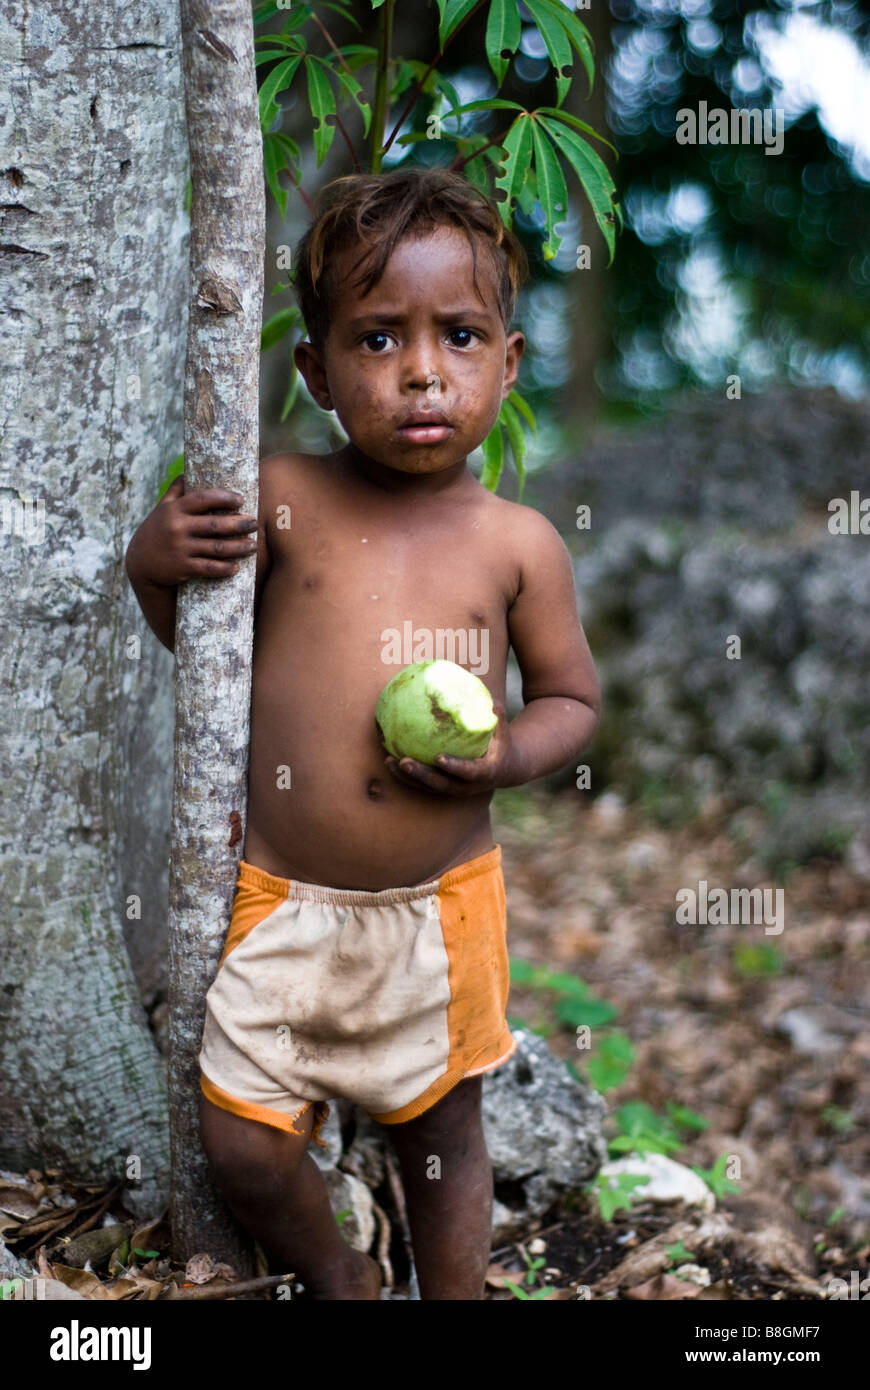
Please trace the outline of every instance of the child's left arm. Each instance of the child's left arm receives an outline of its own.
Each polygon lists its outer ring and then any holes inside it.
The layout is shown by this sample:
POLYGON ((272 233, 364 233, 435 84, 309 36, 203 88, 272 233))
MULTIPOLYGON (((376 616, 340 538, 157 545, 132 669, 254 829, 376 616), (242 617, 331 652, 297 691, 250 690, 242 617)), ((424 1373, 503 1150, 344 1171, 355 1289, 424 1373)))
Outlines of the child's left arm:
POLYGON ((571 561, 565 545, 555 528, 541 514, 522 507, 514 531, 520 573, 518 592, 508 612, 509 637, 521 671, 524 709, 508 724, 503 707, 496 703, 499 721, 485 756, 471 760, 442 755, 434 768, 407 759, 393 768, 397 775, 434 790, 456 795, 478 795, 491 789, 519 785, 545 776, 565 766, 589 744, 599 721, 601 702, 600 687, 589 648, 578 617, 571 561))

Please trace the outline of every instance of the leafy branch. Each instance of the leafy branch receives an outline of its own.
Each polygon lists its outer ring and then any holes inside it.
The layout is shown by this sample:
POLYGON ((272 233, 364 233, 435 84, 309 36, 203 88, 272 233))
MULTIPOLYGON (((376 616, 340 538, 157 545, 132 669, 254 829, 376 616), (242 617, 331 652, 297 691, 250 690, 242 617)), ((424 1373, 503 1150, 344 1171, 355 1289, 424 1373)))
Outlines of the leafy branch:
MULTIPOLYGON (((544 219, 543 259, 554 259, 563 241, 555 229, 568 218, 568 193, 563 165, 573 171, 586 195, 613 262, 617 226, 623 227, 613 176, 588 137, 615 148, 589 125, 563 109, 576 55, 585 71, 591 95, 595 75, 592 37, 575 13, 558 0, 523 0, 525 10, 538 30, 552 66, 556 87, 556 105, 530 109, 495 97, 462 105, 451 82, 438 70, 446 51, 464 26, 486 5, 485 50, 499 91, 523 37, 519 0, 435 0, 439 12, 438 50, 427 64, 392 55, 394 0, 371 0, 372 12, 379 12, 377 47, 355 43, 339 45, 318 11, 331 10, 359 30, 360 25, 343 0, 293 4, 289 11, 274 0, 266 0, 254 13, 255 26, 282 13, 282 31, 257 38, 257 66, 269 66, 259 88, 265 178, 284 218, 289 194, 280 177, 285 171, 310 210, 313 204, 301 186, 302 163, 299 145, 282 131, 279 98, 304 71, 317 167, 326 159, 338 129, 357 173, 365 162, 354 144, 338 106, 340 98, 355 105, 362 118, 364 137, 370 140, 368 169, 377 174, 391 147, 442 137, 456 146, 450 169, 462 172, 469 182, 494 197, 505 225, 511 228, 517 207, 529 216, 538 204, 544 219), (467 116, 504 111, 512 113, 509 125, 495 136, 462 128, 467 116), (439 108, 428 116, 427 129, 400 133, 423 97, 436 98, 439 108), (311 52, 303 30, 310 22, 326 43, 326 54, 311 52), (362 68, 374 68, 371 104, 357 75, 362 68), (384 130, 391 105, 405 97, 399 115, 387 136, 384 130), (452 119, 456 129, 443 129, 452 119), (440 115, 445 99, 449 109, 440 115)), ((501 407, 495 427, 483 442, 482 484, 495 491, 503 470, 506 446, 513 454, 522 494, 525 478, 525 430, 536 428, 532 411, 517 391, 512 391, 501 407)), ((282 317, 282 310, 263 327, 269 346, 297 326, 304 332, 301 320, 282 317)), ((284 412, 291 408, 298 384, 293 366, 284 412)))

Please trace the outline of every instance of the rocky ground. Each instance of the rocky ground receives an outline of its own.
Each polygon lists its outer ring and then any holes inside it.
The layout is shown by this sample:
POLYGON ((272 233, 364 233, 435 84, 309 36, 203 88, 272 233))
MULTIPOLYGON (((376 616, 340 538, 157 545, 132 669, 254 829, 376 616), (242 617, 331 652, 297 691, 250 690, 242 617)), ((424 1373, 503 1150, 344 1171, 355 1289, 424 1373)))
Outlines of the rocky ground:
MULTIPOLYGON (((707 1128, 679 1128, 682 1146, 669 1154, 681 1166, 713 1172, 719 1155, 727 1155, 739 1189, 693 1204, 635 1199, 605 1222, 590 1195, 579 1191, 494 1250, 487 1296, 495 1301, 518 1297, 638 1299, 819 1299, 831 1296, 831 1279, 867 1278, 870 1249, 870 1031, 865 1027, 870 929, 870 884, 832 858, 793 869, 778 886, 766 878, 744 836, 728 835, 734 811, 713 800, 690 825, 664 826, 609 793, 593 803, 580 792, 499 793, 495 807, 496 839, 503 845, 512 959, 550 972, 511 987, 510 1022, 542 1032, 554 1053, 583 1072, 614 1034, 625 1033, 636 1053, 620 1084, 605 1090, 607 1138, 617 1138, 621 1106, 642 1101, 657 1117, 692 1112, 707 1128), (680 926, 675 915, 676 893, 703 880, 713 887, 783 887, 784 928, 767 934, 763 924, 680 926), (553 975, 581 977, 594 998, 614 1007, 616 1015, 591 1029, 588 1049, 558 1011, 565 993, 545 982, 553 975)), ((135 1230, 119 1191, 103 1193, 66 1184, 60 1172, 0 1175, 0 1230, 7 1244, 4 1273, 13 1275, 15 1255, 48 1279, 90 1298, 228 1297, 234 1276, 205 1258, 184 1270, 170 1265, 165 1222, 135 1230)), ((395 1297, 409 1296, 400 1230, 385 1230, 380 1213, 376 1246, 391 1257, 395 1297)), ((273 1297, 280 1279, 264 1272, 252 1296, 273 1297)))

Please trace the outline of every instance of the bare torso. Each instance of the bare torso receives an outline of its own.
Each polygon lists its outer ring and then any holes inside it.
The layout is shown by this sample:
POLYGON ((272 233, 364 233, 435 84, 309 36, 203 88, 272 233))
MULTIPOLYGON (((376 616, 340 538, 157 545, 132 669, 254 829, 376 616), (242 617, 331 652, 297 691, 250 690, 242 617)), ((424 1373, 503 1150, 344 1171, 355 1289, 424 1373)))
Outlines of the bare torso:
POLYGON ((315 458, 295 455, 271 459, 261 474, 260 516, 266 527, 272 566, 262 591, 255 632, 248 818, 243 858, 272 874, 336 887, 375 890, 432 881, 449 868, 492 848, 489 812, 490 794, 459 799, 404 785, 386 768, 374 717, 376 699, 387 682, 414 654, 390 665, 384 662, 385 630, 462 630, 488 633, 488 670, 476 670, 494 697, 504 702, 508 638, 507 614, 517 590, 519 568, 507 519, 513 507, 485 490, 468 473, 453 489, 399 498, 358 477, 334 456, 315 458), (276 519, 282 504, 290 508, 290 529, 281 529, 276 519))

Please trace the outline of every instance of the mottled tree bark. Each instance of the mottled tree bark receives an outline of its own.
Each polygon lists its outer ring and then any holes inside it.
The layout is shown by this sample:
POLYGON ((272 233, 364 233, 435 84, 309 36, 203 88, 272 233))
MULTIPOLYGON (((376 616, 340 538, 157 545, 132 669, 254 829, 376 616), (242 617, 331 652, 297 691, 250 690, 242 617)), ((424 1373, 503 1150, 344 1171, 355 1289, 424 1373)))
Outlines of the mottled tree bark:
MULTIPOLYGON (((207 989, 213 980, 229 922, 245 821, 255 562, 251 556, 231 581, 189 581, 179 589, 176 638, 176 729, 170 884, 170 1106, 173 1250, 179 1260, 203 1250, 231 1263, 241 1275, 252 1269, 251 1246, 211 1184, 199 1136, 199 1054, 207 989)), ((185 490, 222 484, 244 495, 244 512, 258 514, 258 382, 265 224, 264 184, 250 0, 181 0, 183 57, 192 184, 190 295, 185 397, 185 490)))
POLYGON ((0 15, 0 341, 2 391, 0 457, 0 905, 0 1167, 54 1166, 84 1183, 130 1178, 129 1203, 150 1213, 169 1198, 166 1076, 141 1006, 124 935, 145 960, 155 927, 164 921, 170 793, 171 659, 148 632, 126 579, 123 556, 131 534, 156 499, 158 480, 181 440, 179 377, 183 361, 186 151, 176 0, 47 6, 7 0, 0 15))

